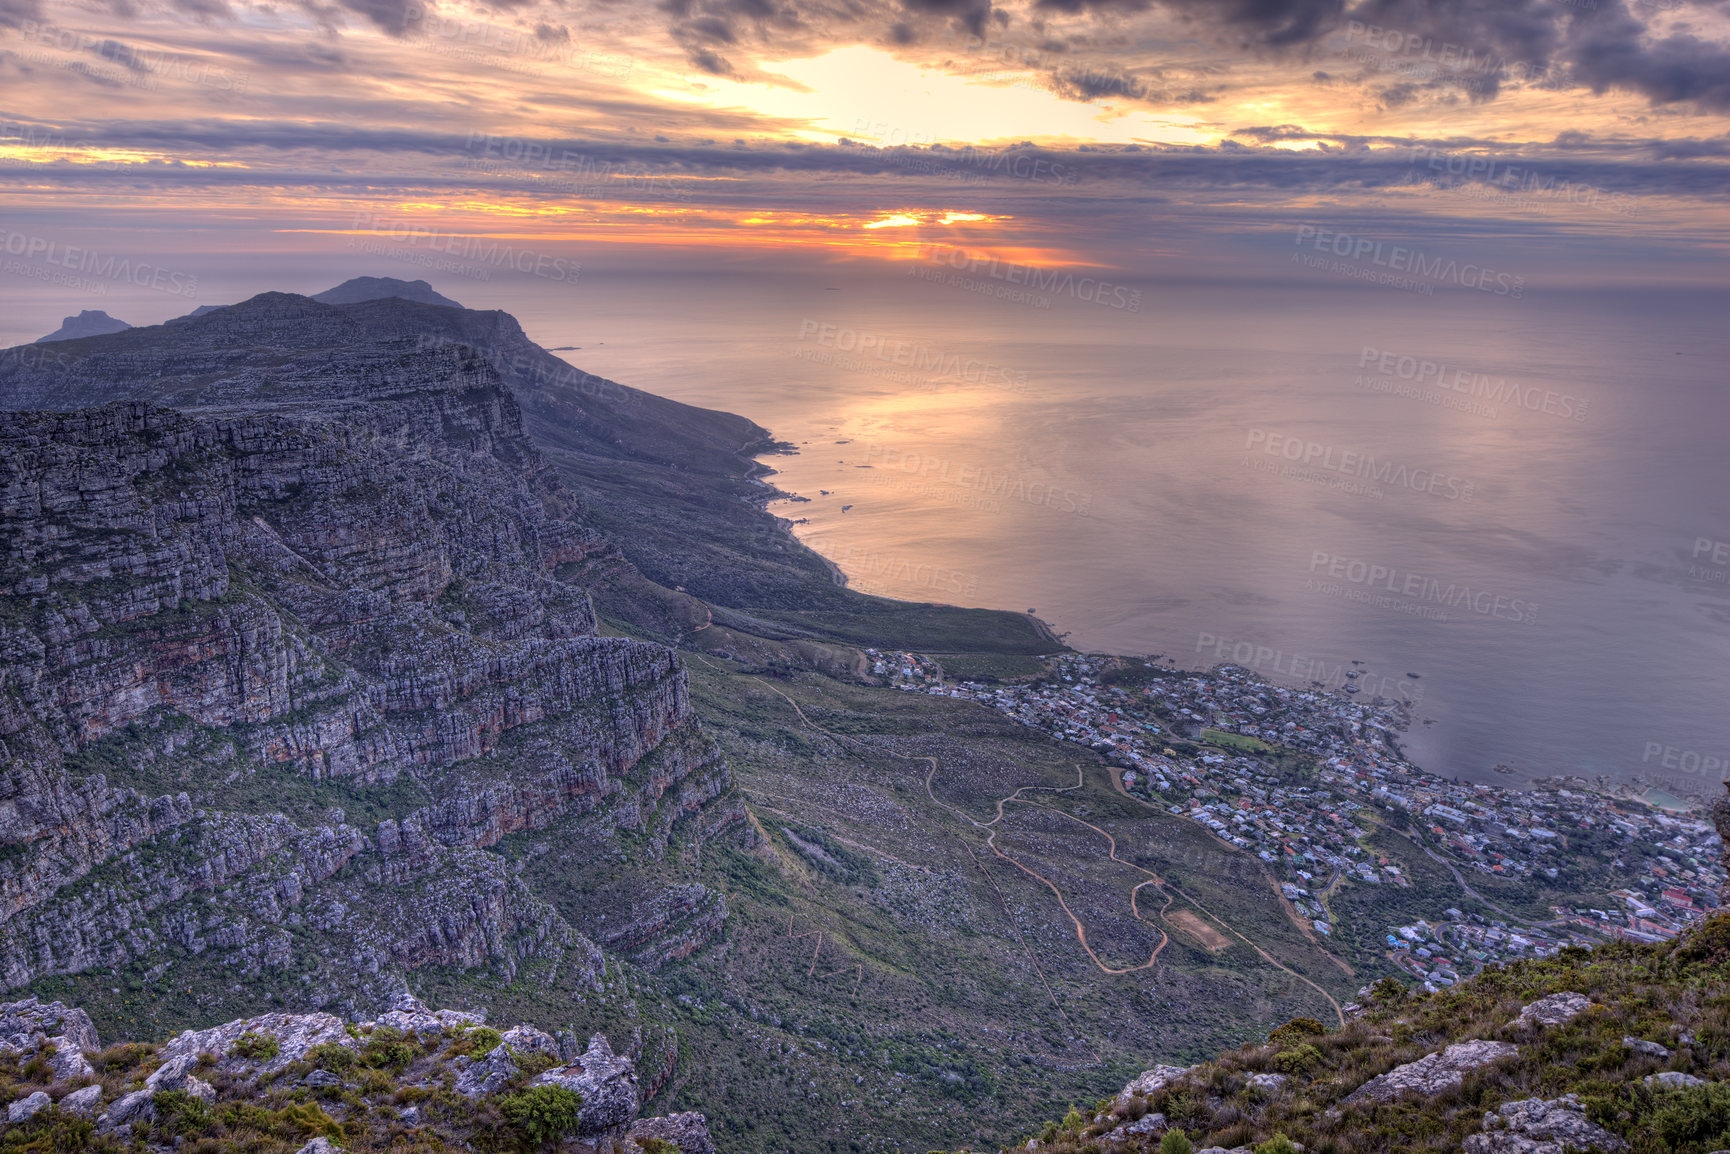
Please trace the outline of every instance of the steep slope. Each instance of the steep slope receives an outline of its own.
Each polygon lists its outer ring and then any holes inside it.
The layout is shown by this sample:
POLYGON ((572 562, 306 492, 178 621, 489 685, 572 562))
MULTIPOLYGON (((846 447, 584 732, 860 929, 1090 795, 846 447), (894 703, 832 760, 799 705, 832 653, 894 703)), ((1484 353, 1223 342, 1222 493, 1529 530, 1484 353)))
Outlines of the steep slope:
POLYGON ((578 505, 524 434, 517 405, 485 361, 457 350, 372 350, 234 365, 187 347, 182 370, 201 377, 201 405, 179 412, 132 400, 80 411, 0 415, 0 507, 6 529, 0 567, 0 838, 0 984, 11 989, 46 977, 181 963, 278 987, 300 981, 320 1004, 373 1005, 419 967, 484 967, 508 979, 532 960, 593 991, 603 984, 602 955, 488 847, 518 831, 585 826, 593 846, 629 832, 652 858, 678 819, 707 812, 727 787, 727 771, 697 725, 677 657, 657 644, 598 636, 587 593, 569 581, 624 564, 613 546, 576 523, 578 505))
POLYGON ((833 639, 853 644, 903 644, 944 651, 971 647, 1018 653, 1045 653, 1058 645, 1037 623, 1019 614, 920 606, 860 595, 837 584, 828 563, 790 538, 762 503, 773 494, 753 456, 778 448, 768 432, 745 418, 681 404, 583 372, 533 343, 508 313, 450 308, 390 296, 334 305, 290 294, 266 293, 235 305, 105 337, 0 351, 0 408, 69 408, 112 400, 147 400, 178 407, 239 395, 283 372, 306 374, 340 349, 345 357, 365 347, 384 359, 413 351, 470 350, 489 363, 521 405, 526 431, 580 498, 582 523, 615 540, 631 565, 595 587, 616 616, 669 641, 689 637, 711 623, 759 637, 833 639))

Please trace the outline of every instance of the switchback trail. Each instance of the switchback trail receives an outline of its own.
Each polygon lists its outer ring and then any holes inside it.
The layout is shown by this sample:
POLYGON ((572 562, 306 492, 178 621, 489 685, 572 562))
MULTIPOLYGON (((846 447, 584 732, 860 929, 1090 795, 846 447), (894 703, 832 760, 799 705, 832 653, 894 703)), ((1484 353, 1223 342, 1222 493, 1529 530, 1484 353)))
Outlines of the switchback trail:
MULTIPOLYGON (((1162 941, 1154 950, 1148 961, 1139 965, 1121 969, 1108 966, 1096 954, 1087 941, 1085 926, 1069 907, 1062 893, 1054 883, 1001 850, 995 845, 996 825, 1004 816, 1003 806, 1012 801, 1018 801, 1064 816, 1088 826, 1108 838, 1111 859, 1143 873, 1149 873, 1149 880, 1137 884, 1131 891, 1132 911, 1138 920, 1151 925, 1141 918, 1136 901, 1139 890, 1147 885, 1154 885, 1164 892, 1167 885, 1187 902, 1247 945, 1271 965, 1312 988, 1326 1000, 1334 1010, 1342 1028, 1345 1021, 1342 1007, 1326 990, 1308 978, 1279 962, 1261 947, 1214 914, 1178 887, 1165 882, 1149 871, 1117 857, 1115 839, 1105 831, 1072 815, 1022 799, 1019 794, 1031 790, 1064 793, 1081 788, 1084 769, 1077 763, 1078 780, 1076 785, 1064 787, 1040 786, 1023 786, 995 804, 995 815, 990 822, 981 822, 962 810, 936 798, 932 788, 932 782, 939 767, 936 758, 924 755, 909 756, 878 748, 853 738, 831 732, 810 721, 795 700, 777 688, 758 679, 754 679, 780 696, 793 708, 803 724, 836 740, 849 742, 874 753, 885 753, 902 760, 921 760, 930 764, 925 780, 926 793, 931 801, 961 818, 977 829, 987 833, 987 844, 993 853, 1040 882, 1050 889, 1073 924, 1080 944, 1098 969, 1107 974, 1118 975, 1136 972, 1150 968, 1155 964, 1158 955, 1169 942, 1169 935, 1161 928, 1162 941)), ((1162 916, 1172 903, 1171 894, 1167 893, 1167 901, 1161 912, 1162 916)), ((1114 778, 1114 782, 1122 792, 1122 784, 1114 778)), ((1032 950, 1028 949, 1029 958, 1033 958, 1032 950)), ((1058 1004, 1053 994, 1053 1004, 1058 1004)))
POLYGON ((1270 964, 1309 986, 1322 996, 1334 1010, 1342 1029, 1346 1025, 1342 1007, 1327 991, 1310 979, 1279 962, 1258 945, 1237 931, 1173 883, 1172 889, 1198 910, 1236 936, 1270 964))
MULTIPOLYGON (((806 716, 797 702, 776 687, 755 679, 788 702, 804 725, 837 740, 850 742, 874 753, 885 753, 902 760, 928 762, 929 769, 924 782, 927 795, 932 802, 961 818, 987 835, 987 846, 995 856, 1011 864, 1050 889, 1066 915, 1071 921, 1081 947, 1098 969, 1107 974, 1120 975, 1142 971, 1154 966, 1160 953, 1169 942, 1169 935, 1158 926, 1150 927, 1161 933, 1162 940, 1152 951, 1147 961, 1137 965, 1121 968, 1110 966, 1100 958, 1089 943, 1085 925, 1070 907, 1063 893, 1050 879, 1003 851, 996 843, 996 824, 1004 818, 1004 805, 1012 801, 1024 801, 1020 794, 1029 791, 1069 792, 1082 787, 1084 770, 1077 764, 1077 783, 1073 786, 1062 787, 1042 786, 1023 786, 995 803, 995 817, 989 822, 980 822, 964 811, 936 798, 932 788, 932 781, 940 765, 936 758, 923 755, 910 756, 878 748, 844 735, 836 734, 817 725, 806 716)), ((1136 900, 1139 890, 1149 884, 1160 885, 1159 879, 1150 875, 1150 880, 1138 884, 1131 890, 1131 909, 1136 919, 1147 924, 1140 914, 1136 900)), ((1115 841, 1111 840, 1112 859, 1126 865, 1130 865, 1115 856, 1115 841)), ((991 875, 980 866, 988 879, 991 875)), ((998 890, 999 899, 1003 900, 1002 892, 998 890)), ((1006 913, 1010 909, 1004 900, 1006 913)), ((1167 908, 1171 905, 1168 894, 1167 908)), ((1133 866, 1143 873, 1149 872, 1133 866)), ((1017 938, 1021 936, 1017 925, 1017 938)), ((1097 827, 1090 827, 1103 834, 1097 827)), ((1028 950, 1030 959, 1034 955, 1028 950)), ((1011 924, 1015 924, 1011 914, 1011 924)))

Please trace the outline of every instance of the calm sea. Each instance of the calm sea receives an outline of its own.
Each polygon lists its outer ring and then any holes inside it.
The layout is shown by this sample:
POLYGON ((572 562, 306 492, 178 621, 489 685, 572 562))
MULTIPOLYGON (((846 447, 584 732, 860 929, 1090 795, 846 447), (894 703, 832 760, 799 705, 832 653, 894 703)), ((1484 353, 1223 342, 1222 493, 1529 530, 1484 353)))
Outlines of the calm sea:
POLYGON ((531 334, 585 368, 671 397, 745 414, 801 448, 799 456, 771 458, 782 488, 810 499, 775 506, 860 589, 898 597, 1038 612, 1079 648, 1168 656, 1188 667, 1235 659, 1283 682, 1356 683, 1415 704, 1408 750, 1432 771, 1509 785, 1556 772, 1648 778, 1697 791, 1730 763, 1730 298, 1688 293, 1417 294, 1359 289, 1144 285, 1136 311, 1058 295, 1048 306, 996 299, 958 285, 837 275, 828 279, 617 277, 578 314, 518 305, 531 334))

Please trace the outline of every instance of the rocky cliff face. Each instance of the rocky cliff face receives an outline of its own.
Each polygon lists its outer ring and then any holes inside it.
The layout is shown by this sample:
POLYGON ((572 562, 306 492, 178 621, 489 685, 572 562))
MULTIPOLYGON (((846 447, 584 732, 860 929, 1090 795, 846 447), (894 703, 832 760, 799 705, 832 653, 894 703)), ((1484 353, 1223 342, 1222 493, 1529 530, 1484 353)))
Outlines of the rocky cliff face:
MULTIPOLYGON (((170 347, 121 332, 94 352, 50 362, 0 354, 0 398, 61 406, 118 392, 176 393, 180 411, 136 399, 68 411, 0 414, 0 988, 174 951, 218 956, 238 973, 301 972, 326 1000, 388 989, 413 967, 494 965, 508 976, 528 956, 561 958, 598 981, 601 953, 527 886, 496 848, 502 838, 580 821, 637 832, 652 855, 682 818, 725 824, 726 769, 696 723, 677 656, 659 645, 600 635, 584 582, 628 566, 614 546, 580 524, 580 508, 524 434, 521 410, 491 364, 465 349, 405 341, 355 343, 338 310, 286 296, 180 323, 194 338, 170 347), (327 804, 335 787, 370 798, 364 817, 327 804), (317 351, 260 352, 298 342, 317 351)), ((719 927, 712 906, 681 892, 662 904, 712 915, 667 928, 700 939, 719 927)))

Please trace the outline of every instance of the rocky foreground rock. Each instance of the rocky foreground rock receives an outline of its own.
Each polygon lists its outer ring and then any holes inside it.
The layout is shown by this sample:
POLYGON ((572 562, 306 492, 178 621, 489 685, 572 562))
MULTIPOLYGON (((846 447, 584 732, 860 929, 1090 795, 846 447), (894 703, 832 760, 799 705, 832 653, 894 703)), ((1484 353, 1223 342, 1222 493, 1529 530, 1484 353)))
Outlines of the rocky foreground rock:
MULTIPOLYGON (((267 1014, 181 1034, 158 1046, 137 1047, 134 1056, 101 1054, 102 1079, 89 1062, 99 1042, 83 1011, 32 999, 0 1006, 0 1022, 12 1025, 6 1057, 26 1071, 33 1058, 77 1058, 76 1072, 62 1078, 58 1060, 47 1084, 21 1092, 5 1107, 8 1127, 60 1117, 94 1120, 98 1132, 120 1142, 145 1142, 185 1132, 190 1102, 204 1103, 196 1118, 224 1118, 224 1103, 246 1102, 262 1112, 281 1105, 297 1126, 344 1125, 374 1131, 439 1123, 443 1139, 464 1133, 464 1123, 490 1129, 510 1124, 512 1101, 545 1086, 571 1092, 580 1106, 564 1135, 576 1141, 617 1151, 656 1141, 672 1144, 684 1154, 716 1154, 706 1119, 700 1112, 642 1119, 635 1065, 597 1034, 579 1051, 570 1035, 556 1037, 524 1024, 500 1033, 486 1029, 481 1013, 429 1009, 408 995, 375 1019, 351 1023, 328 1014, 267 1014), (492 1048, 472 1054, 476 1038, 492 1048), (315 1102, 312 1113, 294 1105, 315 1102), (47 1027, 65 1031, 49 1038, 47 1027)), ((328 1136, 314 1136, 306 1143, 316 1151, 328 1148, 328 1136)))
POLYGON ((1484 1117, 1484 1133, 1468 1136, 1463 1143, 1464 1154, 1565 1154, 1584 1151, 1618 1152, 1629 1148, 1621 1138, 1588 1120, 1578 1095, 1570 1094, 1560 1099, 1548 1100, 1533 1098, 1504 1104, 1484 1117))
POLYGON ((1459 1087, 1466 1075, 1518 1055, 1518 1046, 1496 1041, 1471 1040, 1452 1045, 1416 1061, 1399 1066, 1368 1081, 1345 1099, 1347 1103, 1371 1101, 1390 1101, 1405 1095, 1431 1096, 1459 1087))

